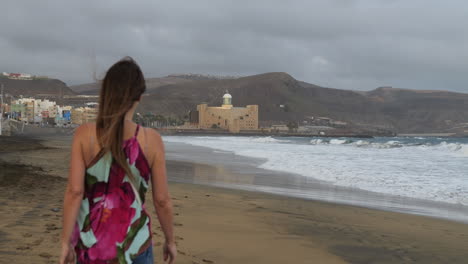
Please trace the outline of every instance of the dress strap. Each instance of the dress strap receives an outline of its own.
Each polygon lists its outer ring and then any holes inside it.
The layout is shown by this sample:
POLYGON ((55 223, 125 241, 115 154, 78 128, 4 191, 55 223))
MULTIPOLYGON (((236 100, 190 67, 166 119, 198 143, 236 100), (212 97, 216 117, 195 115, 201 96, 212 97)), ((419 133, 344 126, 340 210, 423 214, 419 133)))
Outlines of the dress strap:
POLYGON ((137 137, 139 130, 140 126, 141 125, 137 124, 137 127, 135 131, 134 137, 137 137))
MULTIPOLYGON (((90 129, 88 129, 89 135, 90 137, 90 149, 91 153, 93 153, 94 147, 94 142, 93 131, 90 129)), ((91 125, 88 124, 88 128, 89 128, 89 126, 91 125)))
POLYGON ((148 129, 143 128, 144 136, 144 153, 149 153, 147 152, 147 148, 148 142, 147 141, 146 130, 148 129))
POLYGON ((87 124, 88 128, 89 142, 89 148, 88 153, 90 153, 90 155, 88 156, 93 157, 94 155, 94 141, 93 132, 91 128, 89 123, 87 124))

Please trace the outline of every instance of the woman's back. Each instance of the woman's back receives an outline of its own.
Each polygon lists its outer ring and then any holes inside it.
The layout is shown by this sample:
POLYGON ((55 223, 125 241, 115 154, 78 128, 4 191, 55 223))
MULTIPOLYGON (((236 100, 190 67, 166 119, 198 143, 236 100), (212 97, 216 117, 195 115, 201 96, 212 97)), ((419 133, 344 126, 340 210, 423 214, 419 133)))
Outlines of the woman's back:
POLYGON ((134 123, 132 119, 146 89, 146 83, 141 69, 133 59, 127 57, 112 65, 106 73, 101 85, 98 107, 98 113, 95 124, 88 123, 77 128, 72 141, 69 177, 64 199, 61 264, 74 262, 75 255, 80 263, 153 263, 150 217, 145 208, 145 194, 151 181, 154 206, 166 240, 163 246, 163 253, 173 262, 176 255, 176 250, 173 232, 172 204, 168 190, 165 160, 164 145, 160 136, 155 130, 142 128, 134 123))
POLYGON ((148 188, 151 175, 150 165, 138 140, 140 135, 140 142, 145 142, 145 132, 139 133, 143 129, 131 122, 126 122, 124 129, 124 135, 128 135, 130 130, 134 129, 134 133, 131 137, 125 136, 122 146, 126 155, 128 164, 134 177, 133 181, 126 175, 125 170, 114 161, 110 152, 105 153, 96 149, 95 125, 87 123, 89 134, 89 147, 84 149, 86 160, 90 160, 86 168, 84 197, 80 209, 72 240, 75 244, 78 261, 84 263, 113 260, 119 263, 130 263, 133 258, 148 249, 151 245, 151 226, 149 216, 145 209, 145 194, 148 188))

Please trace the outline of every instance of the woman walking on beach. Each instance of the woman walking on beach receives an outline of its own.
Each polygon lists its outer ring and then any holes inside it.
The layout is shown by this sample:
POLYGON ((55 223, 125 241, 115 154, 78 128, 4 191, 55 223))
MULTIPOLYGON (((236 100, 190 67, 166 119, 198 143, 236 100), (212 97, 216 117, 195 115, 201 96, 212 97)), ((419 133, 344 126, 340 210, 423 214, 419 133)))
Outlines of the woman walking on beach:
POLYGON ((99 110, 96 123, 87 123, 77 128, 72 143, 70 172, 64 199, 61 264, 72 263, 146 263, 153 263, 151 221, 145 206, 145 193, 151 183, 152 195, 157 215, 166 239, 163 248, 164 260, 174 263, 176 249, 173 232, 172 205, 168 191, 164 147, 160 136, 155 130, 141 127, 132 121, 135 110, 146 88, 144 77, 138 65, 130 58, 124 58, 109 69, 103 81, 100 93, 99 110))

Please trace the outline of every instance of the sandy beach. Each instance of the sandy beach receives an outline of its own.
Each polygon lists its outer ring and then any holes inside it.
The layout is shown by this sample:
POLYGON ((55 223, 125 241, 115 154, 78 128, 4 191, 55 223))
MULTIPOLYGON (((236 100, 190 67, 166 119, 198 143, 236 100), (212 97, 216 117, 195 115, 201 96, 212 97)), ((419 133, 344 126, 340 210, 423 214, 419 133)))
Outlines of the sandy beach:
MULTIPOLYGON (((171 181, 170 186, 175 212, 175 230, 179 253, 177 263, 388 263, 466 263, 468 259, 468 224, 427 217, 281 196, 257 192, 244 191, 171 181)), ((0 228, 0 263, 57 263, 59 252, 59 239, 61 228, 61 215, 63 192, 65 188, 68 165, 69 137, 58 140, 38 140, 22 137, 0 137, 0 210, 2 217, 0 228)), ((167 169, 170 180, 178 175, 193 173, 193 163, 169 160, 167 169)), ((161 263, 161 243, 163 239, 154 211, 150 209, 153 219, 154 249, 157 263, 161 263)), ((216 172, 222 177, 228 174, 227 170, 217 168, 216 172)), ((151 197, 147 195, 150 206, 151 197)))

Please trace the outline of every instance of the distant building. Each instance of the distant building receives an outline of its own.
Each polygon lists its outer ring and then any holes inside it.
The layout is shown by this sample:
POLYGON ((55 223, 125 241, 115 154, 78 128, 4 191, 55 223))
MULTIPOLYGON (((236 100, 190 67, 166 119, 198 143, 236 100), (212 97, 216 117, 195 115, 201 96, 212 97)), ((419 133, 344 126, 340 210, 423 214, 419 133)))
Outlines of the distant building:
POLYGON ((347 126, 348 124, 347 122, 332 120, 331 122, 330 120, 330 125, 333 127, 343 128, 347 126))
POLYGON ((21 99, 14 100, 11 105, 12 117, 15 119, 26 122, 34 122, 35 110, 35 99, 33 98, 19 98, 21 99))
POLYGON ((72 107, 70 106, 56 106, 56 111, 57 113, 55 117, 55 122, 58 127, 63 127, 69 125, 71 122, 71 115, 72 107))
POLYGON ((306 125, 308 126, 299 126, 297 130, 297 132, 302 133, 307 133, 318 134, 322 135, 323 134, 319 132, 321 132, 329 130, 333 130, 335 128, 328 126, 319 126, 313 125, 315 126, 310 126, 306 125))
POLYGON ((36 110, 37 115, 40 115, 44 118, 55 118, 56 114, 56 102, 54 101, 50 101, 46 99, 42 100, 35 100, 36 106, 36 110))
POLYGON ((85 123, 92 122, 96 121, 98 111, 98 107, 78 107, 80 108, 76 108, 72 109, 71 114, 71 123, 76 125, 80 125, 85 123))
POLYGON ((12 117, 18 120, 30 123, 37 123, 42 121, 43 119, 54 118, 56 114, 56 102, 45 99, 44 100, 32 98, 22 98, 12 101, 11 109, 12 113, 12 117))
POLYGON ((232 96, 227 92, 223 97, 223 103, 221 107, 211 107, 206 104, 201 104, 197 105, 197 111, 190 114, 189 116, 191 124, 198 123, 198 129, 209 129, 218 128, 227 130, 233 133, 237 133, 242 130, 258 130, 258 105, 248 105, 245 107, 234 107, 232 104, 232 96))
POLYGON ((5 76, 10 79, 23 80, 32 80, 33 78, 34 77, 30 74, 18 73, 10 73, 2 72, 3 76, 5 76))
POLYGON ((273 124, 275 125, 271 125, 270 131, 273 132, 280 132, 289 131, 289 129, 287 125, 281 124, 273 124))

